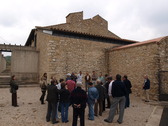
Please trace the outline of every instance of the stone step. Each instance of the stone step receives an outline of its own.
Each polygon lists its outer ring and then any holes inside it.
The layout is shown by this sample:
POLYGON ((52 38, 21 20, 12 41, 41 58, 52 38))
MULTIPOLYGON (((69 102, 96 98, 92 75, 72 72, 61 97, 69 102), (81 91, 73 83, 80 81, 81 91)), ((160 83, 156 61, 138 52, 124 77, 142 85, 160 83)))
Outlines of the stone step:
POLYGON ((11 75, 9 74, 4 73, 0 73, 0 78, 11 78, 11 75))
POLYGON ((145 126, 159 126, 160 121, 163 110, 163 107, 161 106, 155 106, 150 116, 149 117, 145 126))
MULTIPOLYGON (((19 88, 22 87, 39 87, 41 86, 37 83, 31 83, 33 84, 27 83, 29 84, 19 84, 19 88)), ((10 85, 4 84, 5 85, 1 84, 0 83, 0 88, 10 88, 10 85)))
POLYGON ((6 76, 2 75, 4 76, 0 75, 0 85, 5 84, 9 84, 11 77, 10 76, 6 76))
POLYGON ((159 126, 167 126, 168 124, 168 118, 167 120, 168 114, 168 106, 165 106, 163 110, 163 111, 160 122, 159 126))
MULTIPOLYGON (((34 84, 38 84, 38 82, 22 82, 16 81, 17 84, 21 85, 34 84)), ((11 82, 9 81, 11 80, 2 82, 0 80, 0 85, 7 85, 11 82)))
POLYGON ((4 73, 11 73, 11 67, 9 66, 7 66, 5 70, 1 72, 4 73))
POLYGON ((11 73, 11 70, 9 69, 7 69, 2 72, 3 73, 11 73))
POLYGON ((3 81, 2 79, 0 82, 0 85, 8 85, 10 82, 10 80, 6 81, 6 80, 3 81))
MULTIPOLYGON (((10 82, 11 76, 7 75, 4 75, 0 74, 0 88, 9 88, 10 86, 10 82)), ((39 86, 38 82, 31 82, 23 81, 25 82, 21 81, 16 81, 17 84, 19 84, 19 87, 35 87, 39 86)))

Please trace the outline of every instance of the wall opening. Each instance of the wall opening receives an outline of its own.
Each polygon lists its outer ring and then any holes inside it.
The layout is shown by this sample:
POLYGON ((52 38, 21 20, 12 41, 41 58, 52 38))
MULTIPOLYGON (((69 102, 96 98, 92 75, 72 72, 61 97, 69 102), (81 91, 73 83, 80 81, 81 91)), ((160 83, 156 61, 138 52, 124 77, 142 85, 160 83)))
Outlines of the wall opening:
POLYGON ((0 59, 1 68, 0 73, 6 74, 10 74, 11 72, 11 62, 12 52, 10 51, 2 51, 0 52, 1 56, 1 61, 0 59))

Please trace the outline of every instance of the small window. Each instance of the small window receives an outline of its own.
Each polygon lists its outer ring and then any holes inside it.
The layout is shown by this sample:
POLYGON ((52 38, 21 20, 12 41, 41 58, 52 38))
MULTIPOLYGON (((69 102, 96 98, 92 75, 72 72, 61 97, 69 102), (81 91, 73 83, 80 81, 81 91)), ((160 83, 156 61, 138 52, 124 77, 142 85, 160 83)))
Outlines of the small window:
POLYGON ((54 33, 51 31, 47 30, 43 30, 43 34, 44 33, 52 35, 54 33))

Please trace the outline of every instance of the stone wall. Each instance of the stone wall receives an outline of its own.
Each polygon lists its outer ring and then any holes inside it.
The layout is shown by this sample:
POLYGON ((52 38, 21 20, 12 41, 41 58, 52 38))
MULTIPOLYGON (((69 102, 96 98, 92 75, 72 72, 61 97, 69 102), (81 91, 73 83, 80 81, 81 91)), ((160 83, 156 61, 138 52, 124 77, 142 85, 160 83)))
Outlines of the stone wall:
POLYGON ((18 51, 16 50, 12 52, 11 67, 11 71, 14 72, 24 72, 33 73, 37 73, 38 71, 38 52, 34 51, 25 51, 21 50, 23 51, 18 50, 18 51))
POLYGON ((37 84, 38 80, 38 52, 36 51, 31 51, 27 50, 29 51, 23 50, 15 50, 12 52, 11 63, 11 73, 15 75, 16 75, 17 79, 22 82, 29 83, 29 82, 33 83, 31 82, 36 82, 37 84))
POLYGON ((44 73, 47 73, 49 68, 49 62, 48 55, 47 51, 48 53, 48 47, 47 49, 48 43, 48 42, 50 39, 50 35, 37 31, 37 46, 36 48, 38 52, 39 50, 39 72, 38 70, 39 74, 39 81, 40 79, 44 73))
POLYGON ((48 72, 48 81, 51 76, 55 76, 58 80, 60 78, 64 78, 67 73, 75 72, 76 74, 80 71, 81 71, 85 74, 87 70, 90 74, 93 70, 97 72, 97 73, 102 72, 103 72, 103 74, 107 73, 105 54, 105 48, 113 46, 116 46, 116 44, 105 43, 103 42, 99 42, 88 40, 80 39, 69 37, 54 36, 50 35, 40 32, 38 32, 38 42, 36 43, 40 43, 37 48, 40 49, 39 59, 44 61, 40 62, 39 60, 40 66, 39 65, 40 75, 41 77, 44 72, 48 72), (42 47, 46 47, 47 48, 42 48, 42 47))
MULTIPOLYGON (((44 33, 39 29, 38 28, 35 32, 36 37, 37 35, 36 43, 37 41, 36 48, 38 52, 39 50, 39 74, 40 78, 46 71, 48 74, 48 83, 49 81, 51 76, 56 76, 58 80, 62 76, 64 78, 67 73, 72 72, 78 73, 80 70, 84 72, 89 71, 91 74, 91 71, 95 70, 97 72, 103 72, 104 75, 107 71, 105 53, 105 48, 115 46, 120 44, 113 44, 96 41, 89 40, 89 38, 87 38, 87 40, 76 37, 68 36, 65 37, 61 36, 44 33)), ((120 38, 108 30, 108 22, 104 19, 98 15, 94 17, 91 19, 83 19, 83 12, 78 12, 76 13, 70 13, 66 18, 66 23, 62 24, 43 27, 45 30, 45 28, 50 29, 59 29, 66 30, 72 32, 81 33, 85 34, 85 33, 99 36, 99 35, 108 37, 113 38, 120 38)))
POLYGON ((151 82, 150 97, 152 99, 158 100, 158 88, 159 90, 158 81, 159 61, 158 45, 154 42, 152 43, 146 44, 138 46, 134 46, 126 48, 118 49, 113 49, 109 51, 109 72, 113 77, 114 79, 116 74, 127 75, 129 79, 132 83, 132 89, 134 94, 141 97, 143 84, 144 79, 143 76, 147 74, 151 82))
POLYGON ((0 73, 6 69, 6 60, 0 51, 0 73))
POLYGON ((160 63, 160 70, 163 71, 168 71, 168 37, 164 37, 166 38, 163 38, 159 44, 159 49, 160 63))
MULTIPOLYGON (((163 38, 161 42, 159 44, 159 51, 160 61, 159 59, 160 63, 160 70, 159 77, 160 81, 159 79, 161 85, 160 86, 160 92, 161 96, 163 94, 168 94, 168 37, 164 37, 166 38, 163 38)), ((167 99, 168 101, 168 98, 167 99)))
POLYGON ((83 12, 78 12, 74 13, 71 13, 66 16, 66 23, 75 23, 79 22, 83 20, 83 12))

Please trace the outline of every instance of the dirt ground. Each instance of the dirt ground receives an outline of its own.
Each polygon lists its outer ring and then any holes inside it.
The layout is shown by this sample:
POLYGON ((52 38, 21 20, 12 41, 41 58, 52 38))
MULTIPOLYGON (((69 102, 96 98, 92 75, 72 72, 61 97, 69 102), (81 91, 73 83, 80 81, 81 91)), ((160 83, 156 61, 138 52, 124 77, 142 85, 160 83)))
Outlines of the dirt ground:
MULTIPOLYGON (((50 126, 54 125, 61 126, 71 126, 72 124, 72 107, 69 108, 69 122, 67 123, 62 123, 60 119, 58 124, 51 124, 51 122, 46 122, 45 117, 46 117, 47 107, 47 102, 43 105, 40 104, 39 98, 41 94, 41 91, 39 87, 28 87, 24 88, 20 88, 17 93, 18 97, 18 103, 19 107, 12 107, 11 104, 11 95, 8 88, 1 88, 0 91, 0 126, 50 126)), ((145 103, 138 97, 131 95, 131 106, 125 110, 123 123, 118 125, 117 121, 118 115, 116 115, 113 121, 113 123, 108 123, 104 122, 104 119, 108 117, 109 109, 106 109, 102 116, 95 117, 95 120, 93 121, 88 120, 88 107, 86 108, 85 115, 85 125, 88 126, 94 126, 92 125, 101 126, 145 126, 148 121, 148 119, 153 110, 154 107, 147 103, 145 103)), ((79 122, 78 120, 78 124, 79 126, 79 122)))

